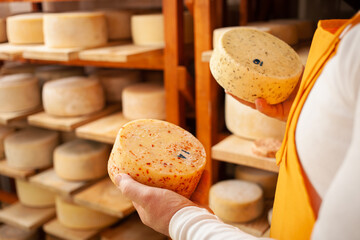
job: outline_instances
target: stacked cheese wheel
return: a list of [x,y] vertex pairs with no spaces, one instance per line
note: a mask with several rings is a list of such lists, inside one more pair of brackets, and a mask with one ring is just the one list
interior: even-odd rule
[[28,182],[18,179],[15,180],[16,186],[17,196],[22,204],[29,207],[37,207],[35,208],[49,207],[55,205],[55,195],[54,193]]
[[44,42],[43,23],[43,13],[30,13],[28,14],[22,14],[8,17],[6,22],[7,26],[7,36],[9,43],[14,44],[29,44],[42,43]]
[[4,158],[5,157],[4,150],[4,142],[5,138],[11,134],[16,130],[13,128],[2,126],[0,126],[0,160]]
[[82,76],[84,73],[83,69],[78,67],[69,67],[53,65],[48,65],[50,66],[44,66],[38,67],[35,71],[35,75],[39,81],[41,87],[42,86],[47,82],[47,81],[64,78],[72,76]]

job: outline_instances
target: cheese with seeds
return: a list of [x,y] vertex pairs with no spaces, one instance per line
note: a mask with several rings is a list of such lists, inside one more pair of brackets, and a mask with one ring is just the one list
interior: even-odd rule
[[43,13],[29,13],[27,14],[22,14],[8,17],[6,21],[7,36],[9,43],[14,44],[29,44],[42,43],[44,42],[43,25]]
[[32,183],[24,181],[19,179],[15,179],[16,189],[17,195],[19,199],[20,202],[24,205],[30,207],[41,208],[50,207],[55,205],[55,198],[56,194],[45,189],[37,186]]
[[2,126],[0,124],[0,160],[4,158],[5,157],[4,150],[4,139],[11,134],[15,132],[15,130],[14,128]]

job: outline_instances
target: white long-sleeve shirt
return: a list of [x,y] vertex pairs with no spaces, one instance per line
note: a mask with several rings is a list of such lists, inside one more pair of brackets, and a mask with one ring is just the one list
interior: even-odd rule
[[[319,215],[313,230],[312,239],[324,239],[328,240],[335,239],[359,239],[360,233],[360,24],[351,29],[343,38],[339,46],[337,53],[326,65],[310,93],[300,115],[295,136],[298,154],[303,167],[310,181],[321,197],[323,201],[319,211]],[[172,217],[169,228],[169,232],[172,239],[177,240],[222,240],[259,239],[222,222],[214,215],[203,209],[195,207],[187,207],[180,210]]]

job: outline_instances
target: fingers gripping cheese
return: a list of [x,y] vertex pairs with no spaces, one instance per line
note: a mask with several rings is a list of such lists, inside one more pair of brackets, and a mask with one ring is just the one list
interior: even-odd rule
[[210,60],[210,67],[212,74],[218,83],[226,90],[239,98],[253,103],[258,98],[264,98],[268,103],[275,104],[284,101],[291,93],[297,84],[302,72],[303,67],[299,58],[295,51],[285,43],[270,34],[253,29],[247,28],[238,28],[226,32],[222,35],[218,46],[214,51]]
[[120,173],[126,173],[139,182],[147,185],[169,189],[174,191],[186,197],[190,197],[200,179],[202,173],[205,167],[206,160],[206,156],[204,148],[200,142],[190,133],[175,125],[164,121],[149,119],[139,119],[131,122],[123,126],[118,133],[108,164],[108,169],[109,175],[113,182],[116,175]]

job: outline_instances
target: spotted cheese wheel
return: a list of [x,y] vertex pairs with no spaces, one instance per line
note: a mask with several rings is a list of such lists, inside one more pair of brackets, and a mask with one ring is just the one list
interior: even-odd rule
[[122,127],[117,136],[108,164],[108,172],[113,182],[116,175],[120,173],[126,173],[139,182],[148,185],[172,190],[186,197],[190,197],[199,182],[202,173],[205,167],[206,160],[206,156],[204,148],[200,142],[190,133],[175,125],[164,121],[151,119],[141,119],[130,122]]
[[303,66],[296,52],[288,45],[284,42],[268,33],[248,28],[240,28],[227,31],[221,36],[219,45],[214,51],[210,60],[210,67],[212,74],[219,84],[229,92],[238,97],[249,102],[253,102],[258,98],[264,98],[269,104],[275,104],[283,101],[287,99],[296,86],[302,72]]

